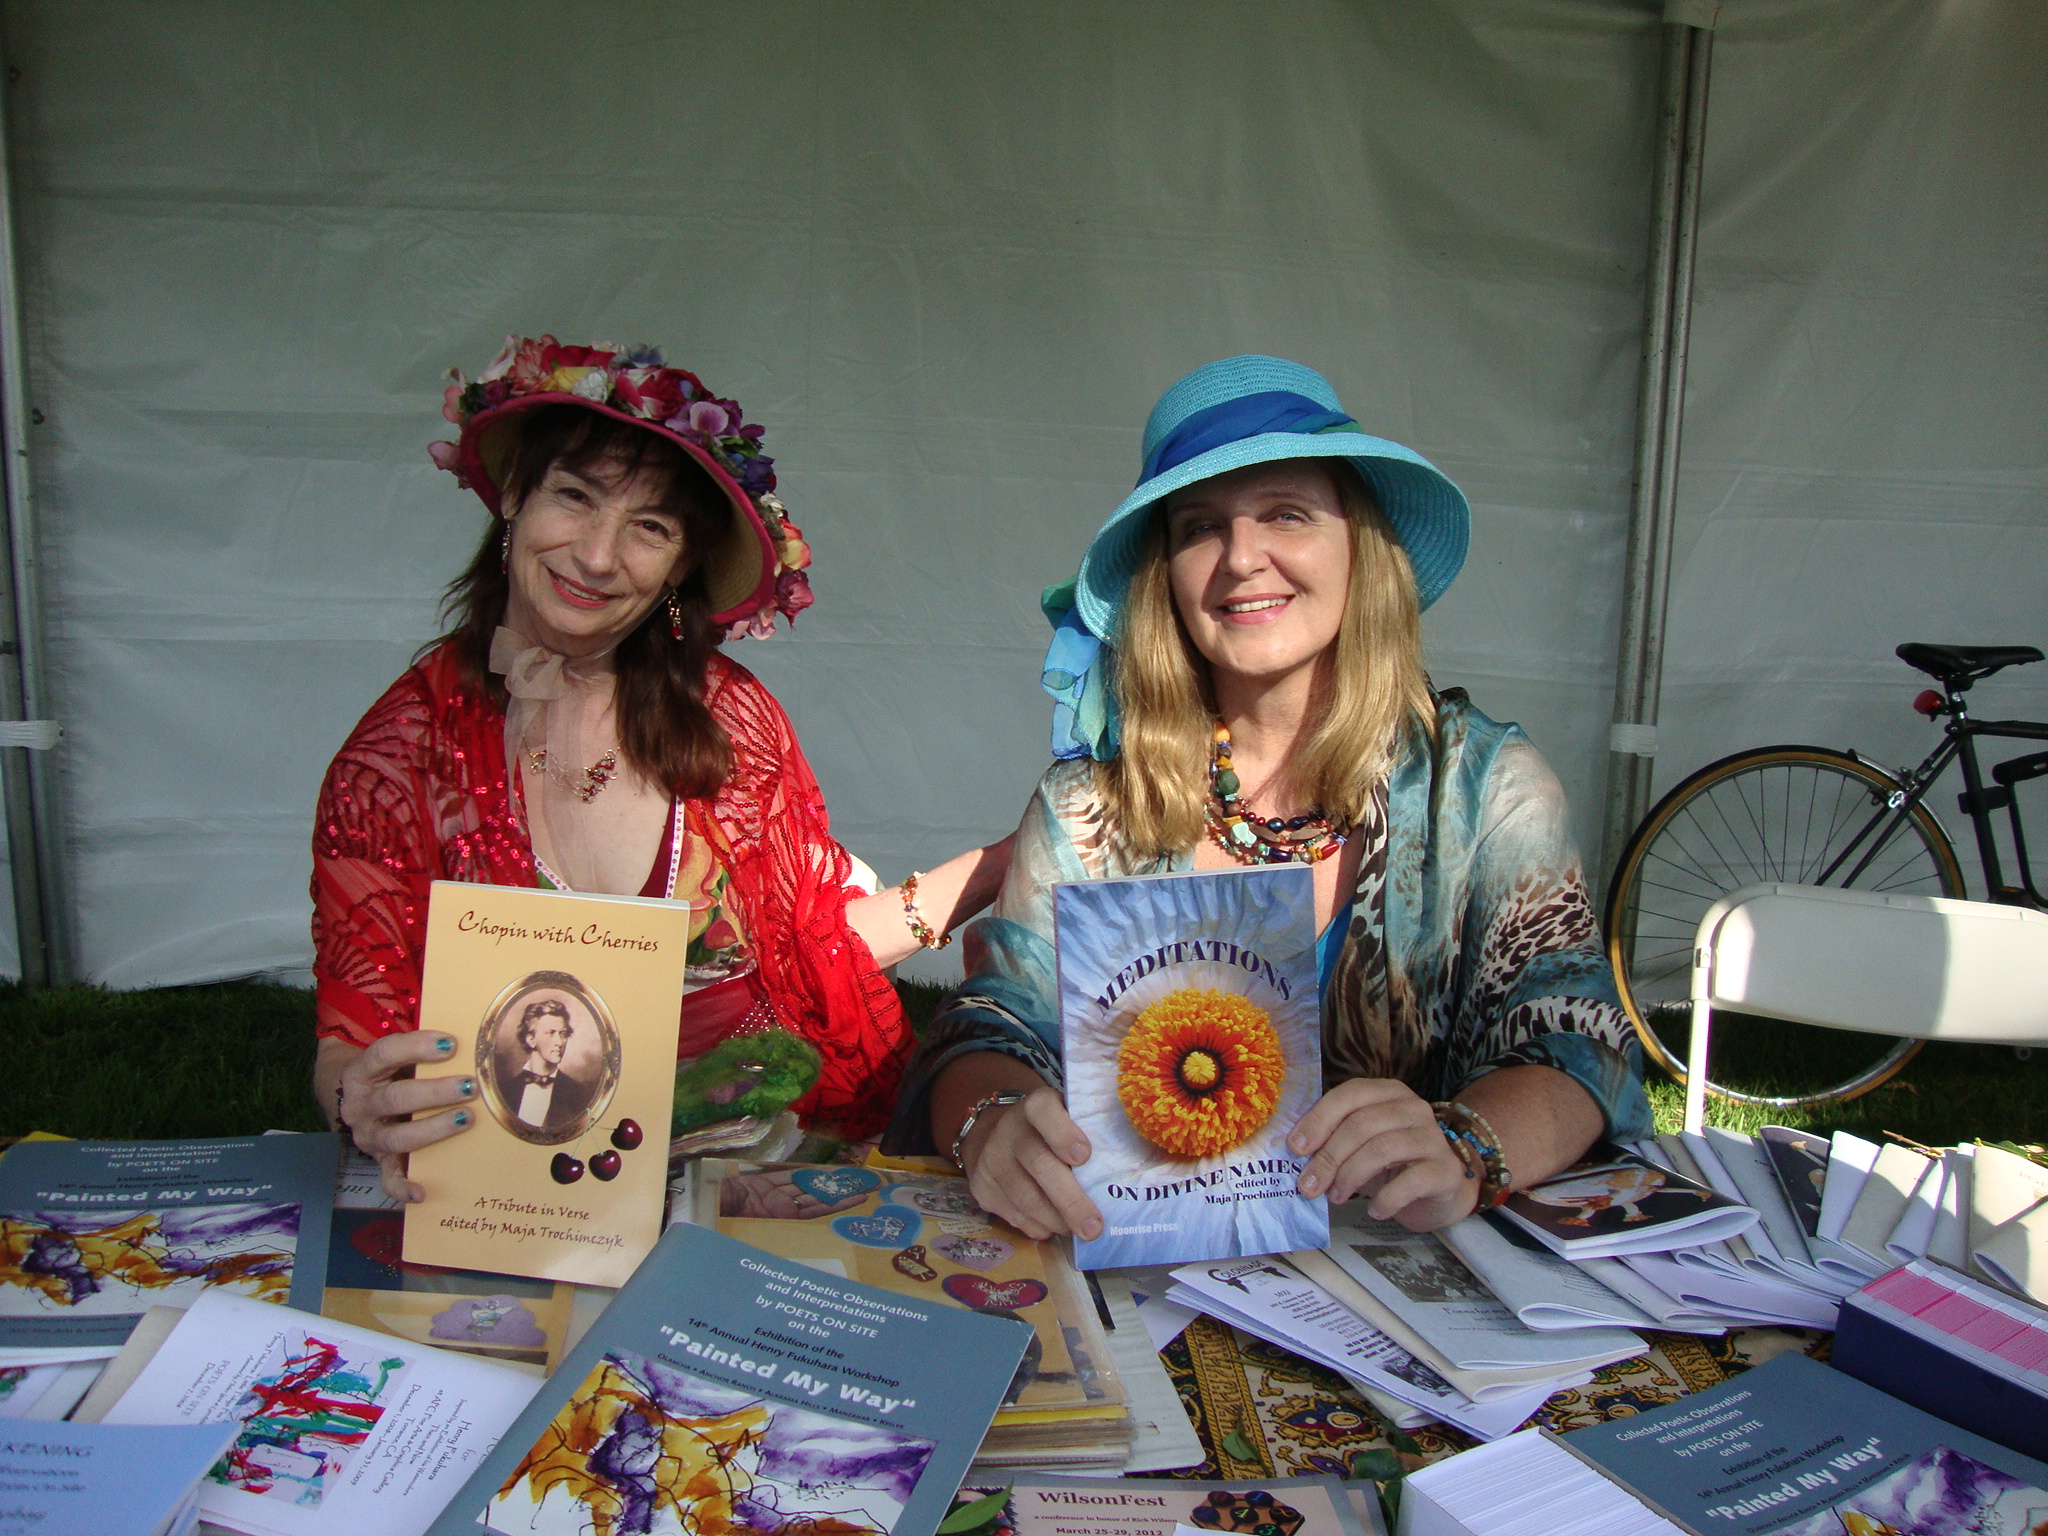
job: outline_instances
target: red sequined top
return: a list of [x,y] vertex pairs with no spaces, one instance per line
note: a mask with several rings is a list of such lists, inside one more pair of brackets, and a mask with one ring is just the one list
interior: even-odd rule
[[[501,708],[466,677],[451,647],[443,645],[406,672],[364,716],[329,768],[320,797],[313,846],[313,936],[322,1032],[363,1046],[388,1033],[416,1028],[429,882],[442,879],[525,887],[537,884],[529,838],[508,789]],[[726,898],[736,906],[780,1022],[818,1047],[824,1066],[817,1086],[795,1106],[803,1120],[858,1138],[879,1130],[889,1113],[912,1037],[893,987],[845,920],[850,858],[830,835],[822,793],[780,705],[752,674],[719,653],[710,662],[706,702],[731,739],[733,769],[715,796],[684,802],[690,831],[707,841],[730,872]]]

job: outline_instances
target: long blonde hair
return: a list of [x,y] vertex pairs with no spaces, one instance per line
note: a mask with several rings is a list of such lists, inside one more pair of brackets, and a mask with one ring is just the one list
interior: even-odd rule
[[[1346,463],[1317,459],[1329,468],[1349,531],[1350,578],[1341,627],[1317,676],[1316,725],[1294,759],[1293,783],[1336,822],[1361,820],[1411,718],[1433,735],[1436,715],[1422,663],[1419,595],[1409,559],[1361,477]],[[1194,846],[1203,834],[1214,711],[1209,665],[1193,644],[1172,600],[1166,545],[1167,513],[1164,502],[1153,511],[1111,648],[1110,682],[1122,721],[1120,756],[1097,766],[1098,789],[1126,839],[1142,852],[1164,854]]]

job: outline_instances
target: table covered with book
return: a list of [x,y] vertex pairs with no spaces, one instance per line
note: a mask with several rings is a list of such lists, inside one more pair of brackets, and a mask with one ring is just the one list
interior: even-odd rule
[[[1595,1145],[1577,1166],[1431,1235],[1301,1192],[1285,1134],[1320,1090],[1313,923],[1305,868],[1062,887],[1081,908],[1113,888],[1158,931],[1132,937],[1095,909],[1062,959],[1069,1099],[1094,1149],[1078,1175],[1107,1220],[1095,1238],[1036,1241],[981,1206],[954,1165],[827,1142],[757,1090],[784,1075],[776,1031],[731,1039],[674,1071],[687,909],[647,902],[593,924],[557,921],[572,895],[463,886],[430,911],[425,1016],[455,1041],[445,1070],[475,1075],[474,1126],[411,1155],[417,1204],[386,1195],[374,1164],[327,1133],[128,1143],[29,1138],[0,1155],[0,1414],[36,1425],[0,1447],[0,1475],[41,1530],[89,1529],[112,1498],[147,1536],[185,1536],[199,1521],[251,1536],[1132,1536],[1368,1536],[1396,1498],[1413,1536],[1687,1530],[1785,1536],[2048,1532],[2048,1170],[2013,1149],[1887,1146],[1775,1128]],[[1162,1045],[1203,1055],[1230,1105],[1143,1089]]]
[[[249,1536],[482,1529],[450,1513],[484,1487],[496,1530],[696,1531],[678,1491],[688,1479],[641,1478],[632,1468],[695,1466],[733,1490],[804,1487],[796,1447],[855,1431],[835,1466],[869,1468],[860,1494],[825,1512],[853,1531],[1055,1536],[1078,1507],[1101,1531],[1172,1536],[1167,1524],[1273,1536],[1364,1536],[1382,1520],[1381,1488],[1455,1522],[1442,1530],[1565,1530],[1472,1512],[1504,1476],[1565,1488],[1579,1462],[1541,1459],[1640,1423],[1683,1445],[1685,1434],[1747,1435],[1713,1451],[1769,1447],[1730,1393],[1761,1367],[1764,1402],[1855,1390],[1882,1406],[1883,1432],[1918,1448],[1880,1463],[1875,1449],[1855,1496],[1903,1508],[1976,1478],[1972,1498],[2033,1532],[2048,1513],[2009,1450],[2048,1434],[2048,1314],[2026,1296],[1987,1282],[2021,1280],[2048,1204],[2048,1170],[1998,1146],[1892,1154],[1851,1137],[1789,1148],[1817,1166],[1814,1253],[1859,1254],[1875,1274],[1847,1293],[1864,1377],[1880,1377],[1901,1402],[1829,1367],[1839,1335],[1818,1325],[1638,1328],[1523,1414],[1519,1384],[1500,1398],[1516,1421],[1446,1424],[1382,1389],[1444,1392],[1447,1380],[1373,1330],[1372,1318],[1444,1342],[1506,1340],[1507,1297],[1484,1298],[1482,1271],[1506,1277],[1470,1232],[1418,1238],[1339,1207],[1329,1250],[1224,1262],[1086,1273],[983,1212],[941,1167],[693,1158],[671,1180],[670,1227],[653,1257],[615,1294],[607,1288],[407,1262],[403,1215],[326,1135],[249,1137],[190,1144],[39,1141],[0,1157],[8,1287],[0,1292],[0,1412],[35,1422],[37,1439],[18,1442],[55,1455],[60,1434],[120,1458],[130,1499],[163,1499],[166,1536],[200,1514]],[[1655,1487],[1630,1491],[1612,1470],[1585,1487],[1646,1529],[1797,1530],[1775,1518],[1807,1494],[1791,1473],[1743,1490],[1749,1463],[1731,1462],[1729,1504],[1747,1524],[1690,1524]],[[1811,1438],[1826,1452],[1803,1477],[1849,1479],[1861,1418]],[[727,1528],[777,1535],[796,1529],[762,1505],[726,1497]],[[1607,1338],[1604,1326],[1524,1333],[1557,1357],[1556,1338]],[[724,1384],[795,1380],[796,1403]],[[1822,1378],[1785,1380],[1783,1356],[1821,1362]],[[193,1432],[241,1425],[223,1458]],[[1444,1319],[1484,1315],[1496,1332],[1446,1333]],[[906,1453],[920,1457],[926,1480],[887,1470]],[[156,1450],[104,1438],[165,1430]],[[1558,1259],[1534,1242],[1515,1251],[1540,1267]],[[656,1422],[693,1425],[684,1442],[654,1432]],[[1967,1247],[1955,1269],[1939,1261],[1959,1233]],[[1102,1526],[1105,1499],[1136,1524]],[[1857,1536],[1924,1527],[1840,1525]],[[1722,1137],[1717,1177],[1742,1153]]]

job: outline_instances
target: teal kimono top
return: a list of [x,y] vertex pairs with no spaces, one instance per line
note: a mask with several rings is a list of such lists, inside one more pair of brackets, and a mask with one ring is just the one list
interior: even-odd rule
[[[1430,1101],[1448,1099],[1485,1072],[1522,1062],[1553,1067],[1577,1080],[1601,1107],[1610,1139],[1632,1142],[1652,1134],[1638,1041],[1614,987],[1557,777],[1518,726],[1494,722],[1472,707],[1461,689],[1439,694],[1435,739],[1412,721],[1391,773],[1353,836],[1364,849],[1341,940],[1324,968],[1323,1053],[1326,1087],[1354,1077],[1398,1078]],[[993,909],[962,934],[967,979],[945,1002],[912,1058],[885,1145],[898,1152],[930,1151],[929,1092],[936,1073],[959,1055],[992,1050],[1018,1057],[1056,1087],[1061,1084],[1052,886],[1061,882],[1189,870],[1193,849],[1162,857],[1135,854],[1120,837],[1095,787],[1094,764],[1084,759],[1058,762],[1042,777],[1021,822],[1008,875]]]

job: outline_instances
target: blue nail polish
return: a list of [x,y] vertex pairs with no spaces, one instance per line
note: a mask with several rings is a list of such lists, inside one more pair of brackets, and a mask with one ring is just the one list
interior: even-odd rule
[[470,1098],[475,1095],[476,1087],[474,1079],[466,1078],[460,1081],[459,1091],[463,1098]]
[[453,1119],[455,1126],[466,1128],[471,1122],[469,1111],[459,1111],[454,1115]]
[[451,1053],[456,1048],[453,1038],[444,1036],[436,1042],[435,1049],[443,1055]]

